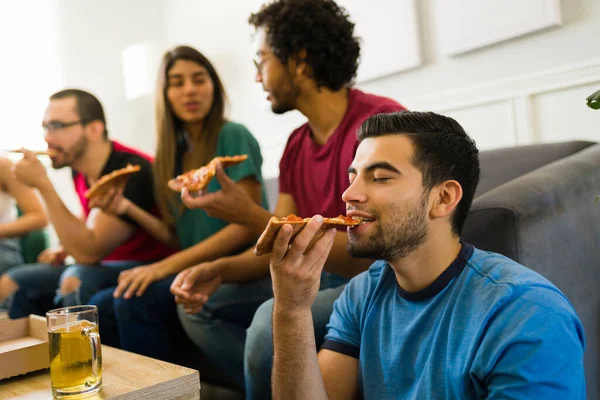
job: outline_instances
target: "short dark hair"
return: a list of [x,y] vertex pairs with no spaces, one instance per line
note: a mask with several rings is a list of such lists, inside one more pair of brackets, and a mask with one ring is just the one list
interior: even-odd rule
[[76,110],[80,119],[83,124],[98,120],[104,124],[104,130],[103,135],[106,140],[108,137],[108,133],[104,111],[100,101],[95,96],[88,92],[78,89],[64,89],[50,96],[49,100],[55,100],[74,97],[76,100]]
[[452,230],[456,235],[460,235],[474,196],[479,179],[480,173],[478,150],[474,140],[468,136],[460,124],[451,118],[431,112],[420,112],[403,111],[386,114],[378,114],[367,119],[361,126],[357,134],[359,141],[369,138],[395,134],[405,135],[411,139],[415,149],[412,162],[415,167],[419,169],[423,176],[423,187],[429,192],[434,186],[448,180],[457,180],[463,189],[463,195],[452,217]]
[[263,5],[259,12],[252,14],[249,18],[249,23],[256,28],[264,27],[267,35],[267,41],[273,49],[275,55],[285,64],[290,57],[296,57],[303,49],[307,54],[305,61],[310,67],[312,76],[318,87],[325,87],[335,91],[352,84],[356,75],[360,53],[360,46],[359,39],[354,36],[354,23],[350,21],[345,9],[339,6],[333,0],[279,0]]

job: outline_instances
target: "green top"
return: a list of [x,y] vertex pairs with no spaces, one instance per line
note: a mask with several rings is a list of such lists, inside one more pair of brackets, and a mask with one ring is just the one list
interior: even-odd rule
[[[237,165],[224,169],[227,175],[236,182],[248,177],[255,177],[262,187],[262,206],[268,210],[268,204],[261,169],[263,160],[258,142],[246,127],[240,124],[227,121],[219,133],[218,141],[215,156],[230,156],[248,154],[248,159]],[[184,208],[175,225],[177,236],[182,249],[190,247],[206,239],[226,226],[228,222],[208,216],[204,210]],[[215,177],[208,185],[208,192],[216,192],[222,188]]]

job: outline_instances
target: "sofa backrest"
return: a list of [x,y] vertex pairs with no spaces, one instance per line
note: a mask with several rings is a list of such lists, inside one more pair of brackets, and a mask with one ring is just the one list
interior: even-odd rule
[[585,141],[570,141],[568,142],[539,144],[483,151],[480,154],[481,175],[479,184],[476,191],[475,198],[509,181],[550,163],[561,159],[578,152],[596,143]]
[[[462,239],[482,249],[501,253],[538,272],[556,285],[571,301],[583,324],[586,337],[585,364],[587,381],[587,396],[591,399],[600,398],[600,307],[600,206],[593,201],[600,192],[600,145],[596,144],[549,163],[497,186],[475,198],[462,233]],[[510,170],[513,162],[529,155],[516,147],[514,157],[510,157],[510,149],[506,149],[505,166],[495,160],[495,168]],[[567,153],[581,142],[563,144]],[[486,159],[482,153],[482,166],[487,169]],[[555,148],[547,154],[557,154],[561,151]]]

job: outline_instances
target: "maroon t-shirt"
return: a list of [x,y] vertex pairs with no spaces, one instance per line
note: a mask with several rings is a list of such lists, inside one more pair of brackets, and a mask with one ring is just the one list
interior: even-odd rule
[[[107,174],[117,169],[124,168],[129,164],[141,166],[140,171],[130,176],[124,189],[123,195],[139,207],[158,216],[157,206],[155,201],[153,179],[151,165],[152,157],[143,153],[112,141],[112,151],[100,175]],[[137,225],[134,221],[126,217],[119,217],[124,221],[134,226],[135,230],[130,238],[111,252],[103,261],[131,261],[150,262],[159,260],[173,254],[174,250],[157,240],[150,234]],[[73,182],[86,218],[90,214],[89,201],[83,194],[90,188],[85,176],[73,170]]]
[[364,93],[356,89],[349,89],[348,108],[344,117],[333,134],[324,145],[317,144],[312,138],[310,127],[307,123],[294,130],[289,138],[280,162],[279,187],[279,192],[289,194],[293,197],[298,211],[298,215],[302,217],[311,217],[316,214],[320,214],[326,217],[334,217],[341,214],[345,216],[346,208],[341,196],[349,184],[348,169],[352,162],[358,145],[356,134],[359,127],[368,117],[381,113],[386,113],[405,110],[403,106],[391,99]]

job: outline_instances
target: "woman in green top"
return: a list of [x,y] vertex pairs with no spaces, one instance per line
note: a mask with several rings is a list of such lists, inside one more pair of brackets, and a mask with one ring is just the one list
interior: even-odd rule
[[[99,200],[97,205],[110,212],[126,215],[163,242],[177,245],[182,249],[161,261],[121,272],[118,286],[111,291],[100,292],[91,299],[92,304],[98,304],[104,314],[109,314],[114,310],[115,319],[108,315],[103,319],[103,333],[114,344],[115,320],[121,347],[126,350],[169,361],[175,361],[177,335],[183,334],[177,317],[175,301],[168,290],[175,274],[199,263],[209,261],[245,250],[257,240],[256,235],[242,226],[215,219],[198,209],[191,210],[184,207],[177,193],[168,188],[167,182],[183,172],[203,166],[216,156],[248,155],[248,159],[242,163],[224,170],[230,178],[240,183],[252,198],[264,207],[268,208],[261,171],[262,159],[258,142],[243,125],[226,120],[224,116],[226,95],[218,75],[211,63],[199,52],[191,47],[179,46],[165,53],[159,70],[156,101],[156,124],[158,135],[156,155],[153,165],[156,196],[163,220],[159,220],[114,192]],[[272,297],[270,281],[262,280],[246,287],[262,301]],[[220,190],[219,182],[214,178],[207,187],[208,192]],[[115,309],[106,305],[112,301]]]

